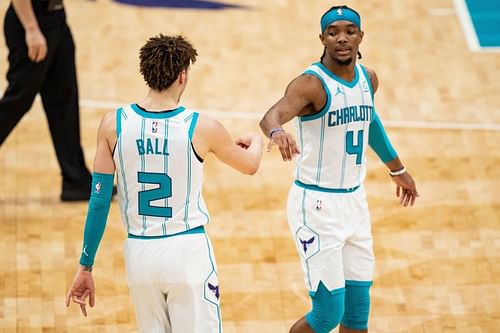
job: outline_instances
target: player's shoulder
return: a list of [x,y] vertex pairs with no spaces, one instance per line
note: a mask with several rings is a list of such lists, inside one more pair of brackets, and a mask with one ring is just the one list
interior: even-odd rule
[[103,135],[107,137],[113,136],[116,132],[116,110],[114,110],[107,113],[102,117],[101,122],[99,127],[99,131],[100,135]]
[[116,118],[117,110],[114,110],[107,113],[102,117],[101,122],[102,126],[108,126],[112,125],[114,126],[116,122]]
[[224,127],[221,122],[214,118],[210,116],[200,113],[199,113],[197,122],[196,127],[196,131],[204,135],[209,135],[211,136],[215,134],[219,133],[220,129]]
[[377,77],[375,70],[369,67],[362,65],[361,65],[362,67],[366,72],[371,80],[376,79]]
[[288,86],[287,89],[288,92],[296,93],[302,95],[308,95],[315,92],[319,89],[322,88],[322,84],[320,78],[313,74],[305,72],[301,74],[293,79]]

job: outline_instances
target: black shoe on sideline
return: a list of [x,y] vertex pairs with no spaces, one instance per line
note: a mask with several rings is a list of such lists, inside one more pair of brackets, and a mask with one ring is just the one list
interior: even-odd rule
[[[66,202],[89,201],[90,197],[91,184],[83,185],[74,185],[67,183],[63,182],[63,188],[62,192],[60,196],[61,201]],[[113,188],[112,195],[116,195],[117,191],[117,188],[114,184]]]

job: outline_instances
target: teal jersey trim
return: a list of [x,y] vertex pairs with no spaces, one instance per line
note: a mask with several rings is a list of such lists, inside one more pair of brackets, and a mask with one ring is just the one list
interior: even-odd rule
[[395,159],[398,155],[391,143],[389,139],[382,123],[374,108],[373,113],[373,117],[369,127],[369,136],[368,141],[369,145],[374,151],[381,160],[385,163],[389,162]]
[[319,184],[321,179],[322,170],[323,158],[324,143],[325,131],[325,120],[326,116],[321,118],[321,123],[320,128],[321,126],[320,135],[319,150],[318,163],[316,179],[316,184]]
[[[298,123],[299,131],[299,135],[300,147],[301,147],[300,151],[303,152],[304,150],[303,130],[303,128],[302,121],[298,120],[297,123]],[[299,159],[298,164],[296,168],[297,173],[296,177],[297,179],[300,178],[300,172],[302,164],[302,159],[303,155],[301,155]]]
[[121,119],[123,110],[122,108],[118,108],[116,112],[116,131],[117,139],[120,136],[121,132]]
[[[212,259],[211,249],[209,240],[206,234],[205,235],[209,258],[211,264],[212,270],[205,281],[204,280],[204,285],[206,285],[209,279],[213,272],[217,277],[217,273],[215,269],[215,265]],[[217,310],[217,313],[219,325],[219,332],[222,332],[222,325],[221,312],[220,305],[204,297],[207,301],[215,306]]]
[[343,79],[337,76],[333,73],[325,66],[320,62],[317,62],[312,65],[315,65],[321,68],[329,77],[338,82],[350,88],[352,88],[358,83],[359,79],[359,73],[357,67],[358,66],[354,66],[355,75],[354,79],[350,82],[346,81]]
[[203,215],[205,216],[206,220],[206,224],[209,224],[210,220],[208,214],[204,211],[203,210],[200,205],[201,194],[201,190],[200,189],[198,196],[198,201],[197,205],[199,210],[202,214]]
[[[344,183],[345,175],[345,170],[347,155],[347,140],[345,139],[343,140],[344,147],[343,151],[344,153],[342,163],[342,172],[339,187],[342,188]],[[345,93],[344,87],[342,87],[342,89],[344,100],[344,104],[346,108],[349,104],[348,103],[347,97]],[[348,130],[349,126],[349,122],[345,125],[344,132],[344,138],[347,138],[346,137]]]
[[329,89],[326,83],[321,75],[311,70],[307,70],[302,74],[304,74],[312,75],[318,78],[321,82],[326,94],[327,94],[327,100],[325,105],[318,113],[311,115],[304,116],[300,116],[299,119],[302,121],[308,121],[320,118],[321,117],[330,109],[330,107],[332,100],[331,94]]
[[92,179],[91,195],[88,206],[88,210],[85,225],[84,232],[82,253],[80,259],[80,264],[86,266],[92,266],[101,240],[103,236],[109,212],[113,188],[113,184],[114,174],[109,174],[95,173],[94,171]]
[[186,196],[185,207],[184,222],[187,230],[190,228],[189,223],[189,209],[190,203],[192,175],[192,161],[191,157],[192,153],[192,147],[190,139],[187,143],[187,163],[188,167],[187,174],[188,172],[187,183]]
[[[306,214],[305,203],[306,196],[306,192],[307,191],[303,190],[302,205],[301,203],[303,221],[303,225],[306,226],[307,226]],[[312,289],[312,286],[310,274],[309,262],[308,259],[305,259],[307,270],[307,275],[308,279],[309,289]],[[297,234],[300,229],[298,229],[296,235],[297,237]]]
[[355,191],[361,186],[357,186],[350,188],[326,188],[315,185],[304,184],[298,180],[295,180],[294,183],[298,186],[305,189],[310,190],[322,192],[333,193],[350,193]]
[[199,114],[195,112],[194,114],[193,112],[193,118],[190,125],[189,130],[189,139],[192,140],[192,138],[197,122]]
[[373,281],[362,281],[350,280],[346,280],[345,283],[346,286],[360,286],[364,287],[371,286],[373,285]]
[[118,145],[118,152],[120,167],[121,172],[120,172],[123,183],[123,190],[125,202],[123,206],[123,216],[127,225],[127,232],[130,228],[130,224],[128,214],[129,200],[128,193],[128,189],[125,172],[124,169],[124,165],[122,148],[123,144],[122,141],[122,137],[121,135],[118,139],[119,141],[117,145]]
[[132,104],[131,103],[131,108],[139,115],[146,118],[159,119],[171,118],[179,114],[185,110],[186,109],[182,106],[178,107],[178,108],[171,111],[165,112],[146,112],[142,110],[138,107],[136,103]]
[[[167,153],[168,151],[168,146],[169,142],[168,138],[169,126],[169,119],[166,119],[164,126],[164,135],[165,143],[167,146]],[[162,226],[163,234],[167,236],[167,223],[168,219],[169,218],[165,217],[163,223],[162,221]],[[168,155],[164,155],[164,173],[168,175],[168,159]],[[169,202],[168,201],[169,197],[165,197],[164,202],[164,207],[168,207]]]
[[128,238],[137,239],[145,239],[143,240],[152,239],[159,239],[172,237],[177,236],[193,234],[204,234],[205,230],[203,226],[201,226],[181,232],[173,234],[168,235],[148,236],[140,235],[128,234]]
[[[143,222],[142,225],[142,235],[144,235],[146,231],[147,227],[146,215],[141,215],[140,208],[140,202],[138,198],[138,202],[137,209],[138,209],[137,214],[142,217]],[[145,135],[145,128],[146,118],[142,118],[141,121],[141,139],[144,143]],[[145,166],[146,162],[145,161],[145,154],[141,155],[141,172],[145,172]],[[141,191],[144,192],[145,190],[145,184],[143,181],[141,184]]]

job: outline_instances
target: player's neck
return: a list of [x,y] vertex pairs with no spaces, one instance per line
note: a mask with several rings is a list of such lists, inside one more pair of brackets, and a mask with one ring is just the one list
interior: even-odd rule
[[149,111],[158,111],[171,110],[177,108],[179,103],[180,98],[180,94],[178,90],[170,89],[165,90],[160,92],[152,89],[150,89],[148,93],[145,97],[139,104],[143,107]]
[[332,59],[327,57],[326,57],[322,60],[322,64],[327,67],[330,71],[338,77],[348,82],[350,82],[355,79],[355,68],[356,62],[355,58],[349,65],[342,65],[338,63]]

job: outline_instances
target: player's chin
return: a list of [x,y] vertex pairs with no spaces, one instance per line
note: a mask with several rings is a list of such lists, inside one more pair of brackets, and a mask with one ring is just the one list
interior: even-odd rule
[[353,60],[353,56],[351,55],[348,55],[344,56],[336,56],[334,59],[338,64],[342,66],[346,66],[351,64]]

